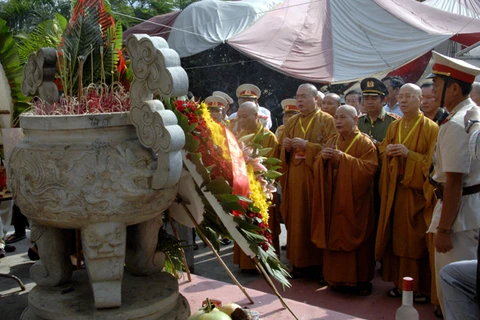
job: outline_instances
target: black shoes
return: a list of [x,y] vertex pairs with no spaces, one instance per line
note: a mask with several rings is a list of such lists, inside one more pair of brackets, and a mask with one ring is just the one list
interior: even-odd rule
[[233,242],[229,239],[227,238],[223,238],[218,241],[223,245],[227,245]]

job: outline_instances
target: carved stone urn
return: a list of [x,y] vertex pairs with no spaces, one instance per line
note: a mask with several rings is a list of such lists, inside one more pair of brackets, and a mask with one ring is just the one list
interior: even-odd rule
[[[175,52],[169,48],[164,40],[145,36],[132,36],[127,42],[135,77],[131,92],[132,108],[130,112],[56,116],[23,115],[19,121],[26,138],[14,149],[9,162],[9,184],[16,203],[32,222],[32,239],[38,246],[40,258],[30,269],[31,277],[37,285],[30,293],[28,307],[21,319],[186,319],[190,312],[188,303],[179,293],[177,280],[162,271],[165,259],[164,254],[156,251],[159,229],[162,224],[162,213],[176,197],[178,183],[182,170],[181,150],[186,140],[173,112],[164,109],[161,102],[152,99],[154,93],[176,96],[186,93],[188,79]],[[24,82],[33,85],[24,94],[41,91],[45,84],[52,81],[50,73],[44,72],[54,58],[51,51],[44,49],[30,56]],[[70,258],[74,229],[79,230],[88,277],[80,271],[74,272]]]

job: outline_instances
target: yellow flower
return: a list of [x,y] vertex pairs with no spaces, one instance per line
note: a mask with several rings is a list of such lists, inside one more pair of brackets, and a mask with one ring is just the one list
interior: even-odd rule
[[203,102],[198,106],[202,113],[202,116],[206,123],[206,125],[212,133],[212,142],[216,145],[221,147],[223,152],[223,158],[226,160],[230,160],[230,156],[228,150],[229,150],[226,141],[224,130],[221,125],[212,119],[208,110],[208,106]]
[[260,209],[260,213],[262,217],[263,222],[268,225],[269,215],[268,213],[269,203],[266,196],[263,191],[263,189],[260,183],[257,179],[252,165],[247,164],[247,170],[249,181],[250,193],[249,197],[252,201],[254,206]]

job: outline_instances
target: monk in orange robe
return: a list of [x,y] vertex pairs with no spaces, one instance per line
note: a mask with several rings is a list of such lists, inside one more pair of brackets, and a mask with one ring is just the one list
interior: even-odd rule
[[293,268],[293,277],[303,276],[305,271],[298,268],[314,267],[322,264],[322,251],[311,240],[310,227],[311,221],[312,203],[317,196],[313,192],[314,179],[313,174],[314,162],[318,153],[322,150],[323,145],[335,132],[333,117],[328,114],[316,109],[317,93],[315,86],[308,84],[301,84],[297,90],[296,101],[300,114],[293,116],[288,122],[285,128],[285,136],[281,150],[282,169],[283,175],[280,180],[282,189],[282,196],[281,211],[284,216],[284,220],[287,231],[287,257]]
[[409,276],[414,278],[415,302],[428,302],[427,296],[430,292],[430,272],[426,233],[428,226],[425,220],[425,212],[426,200],[424,192],[424,188],[432,158],[432,154],[438,133],[438,125],[420,113],[421,89],[415,84],[405,84],[399,91],[398,100],[404,117],[392,123],[389,127],[385,138],[379,148],[382,162],[382,169],[380,178],[381,206],[376,242],[376,260],[382,260],[383,269],[382,274],[383,280],[393,282],[396,287],[389,291],[388,295],[393,297],[401,295],[398,289],[403,277]]
[[373,182],[378,163],[377,148],[369,136],[360,132],[356,125],[358,118],[356,108],[344,104],[337,109],[335,115],[335,124],[338,133],[328,140],[325,147],[315,163],[314,172],[314,194],[317,196],[313,204],[311,227],[311,234],[312,240],[319,248],[324,249],[323,268],[323,275],[332,290],[340,290],[344,287],[353,288],[363,295],[371,294],[371,281],[374,275],[375,265],[374,255],[375,225],[375,218],[373,202]]
[[[245,102],[238,108],[238,120],[241,130],[237,136],[240,138],[250,134],[255,134],[250,140],[253,141],[261,134],[267,135],[258,143],[264,148],[271,148],[270,152],[264,156],[268,158],[278,158],[278,144],[276,136],[271,131],[264,127],[258,119],[258,106],[253,102]],[[280,249],[279,242],[279,236],[281,231],[280,224],[280,215],[278,210],[274,210],[274,207],[269,207],[269,227],[272,233],[272,245],[278,254]],[[241,249],[236,243],[234,246],[234,263],[239,265],[241,270],[252,270],[257,269],[252,261]]]

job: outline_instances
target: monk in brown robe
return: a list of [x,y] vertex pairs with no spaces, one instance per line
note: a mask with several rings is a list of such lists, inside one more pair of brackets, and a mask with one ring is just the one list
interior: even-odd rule
[[[264,157],[271,158],[278,158],[278,144],[276,136],[271,131],[264,127],[258,119],[258,106],[253,102],[248,101],[241,104],[237,112],[239,125],[241,130],[237,136],[239,138],[251,134],[255,135],[250,139],[253,141],[261,134],[267,134],[259,143],[263,148],[271,148],[271,151]],[[278,254],[280,249],[279,242],[279,236],[281,231],[280,226],[280,213],[272,207],[269,208],[269,227],[272,233],[272,245]],[[257,269],[251,260],[241,249],[236,243],[234,246],[234,263],[239,265],[241,270],[253,270]]]
[[375,218],[373,202],[373,182],[378,163],[377,148],[369,136],[360,132],[356,125],[358,118],[357,110],[353,106],[345,105],[338,108],[335,115],[335,125],[338,133],[328,140],[325,147],[315,163],[314,172],[314,194],[317,195],[313,204],[311,230],[312,241],[320,248],[324,249],[323,268],[324,277],[332,290],[353,289],[362,295],[369,295],[371,291],[371,281],[374,275],[375,265],[374,255],[375,225]]
[[383,269],[382,274],[383,281],[392,281],[396,286],[387,295],[394,297],[401,296],[398,288],[405,276],[414,277],[415,302],[427,302],[430,291],[430,273],[426,234],[428,226],[425,220],[424,211],[426,204],[424,188],[432,158],[433,151],[438,132],[438,125],[423,115],[420,110],[421,89],[415,84],[405,84],[399,91],[398,99],[400,108],[404,115],[402,119],[394,121],[389,127],[385,138],[379,148],[382,162],[382,169],[380,178],[381,206],[376,242],[376,260],[382,260]]
[[281,155],[283,175],[281,179],[282,197],[281,211],[283,215],[287,231],[287,258],[293,268],[292,276],[297,277],[304,275],[301,268],[318,266],[322,264],[322,251],[311,240],[310,226],[311,222],[312,203],[318,196],[313,193],[314,180],[313,175],[314,162],[318,153],[322,150],[323,145],[335,132],[333,117],[328,114],[316,109],[317,89],[312,84],[301,84],[297,90],[296,101],[300,114],[293,116],[288,122],[285,129],[285,136],[281,150]]

